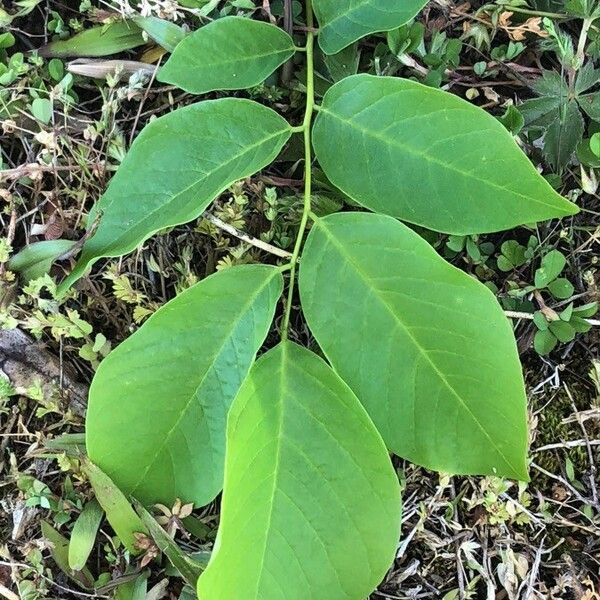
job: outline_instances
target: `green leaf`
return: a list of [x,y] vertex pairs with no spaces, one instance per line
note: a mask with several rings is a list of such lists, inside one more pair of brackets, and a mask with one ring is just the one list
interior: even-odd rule
[[326,94],[314,126],[313,140],[316,155],[322,168],[333,184],[365,207],[438,231],[460,235],[489,232],[512,228],[518,225],[576,213],[577,207],[557,194],[539,174],[518,147],[513,138],[497,119],[454,95],[399,78],[358,75],[335,84]]
[[187,555],[183,551],[159,524],[149,512],[138,502],[133,503],[141,519],[148,529],[152,538],[157,546],[167,557],[171,563],[178,571],[188,584],[195,587],[198,579],[203,570],[202,566]]
[[545,288],[548,284],[556,279],[562,272],[566,264],[566,259],[560,251],[556,250],[552,250],[542,258],[541,265],[536,271],[534,277],[534,283],[537,288]]
[[352,44],[343,50],[333,55],[324,55],[324,61],[333,82],[337,82],[349,76],[355,75],[358,71],[360,59],[360,53],[356,44]]
[[70,569],[68,558],[68,551],[69,541],[44,520],[41,524],[42,535],[52,544],[51,553],[52,557],[62,572],[79,585],[85,589],[91,589],[94,583],[94,579],[90,571],[84,566],[80,571],[74,571]]
[[220,99],[197,103],[174,111],[151,122],[136,139],[105,193],[89,217],[90,228],[94,227],[96,217],[102,215],[94,235],[84,244],[81,256],[73,272],[59,287],[59,294],[64,293],[98,258],[120,256],[133,250],[150,236],[162,229],[187,222],[199,216],[212,200],[236,181],[253,174],[273,161],[291,135],[291,126],[274,111],[255,102],[242,99]]
[[191,93],[200,94],[216,90],[234,90],[250,88],[261,83],[282,64],[292,57],[295,51],[293,39],[284,31],[276,26],[242,17],[231,17],[218,19],[196,31],[179,44],[165,65],[158,73],[158,80],[175,85]]
[[564,343],[572,341],[575,337],[576,333],[572,325],[564,321],[559,320],[557,321],[553,321],[549,323],[549,330],[559,341]]
[[524,125],[524,118],[521,112],[513,105],[509,105],[506,110],[504,114],[500,117],[498,119],[511,134],[516,135],[521,131]]
[[591,317],[595,315],[598,309],[598,302],[594,302],[575,307],[573,311],[575,315],[583,318],[587,318]]
[[74,524],[69,543],[68,552],[68,563],[71,569],[76,570],[82,570],[86,563],[93,548],[98,530],[104,514],[104,511],[96,499],[92,499],[84,507]]
[[589,147],[591,151],[596,157],[600,157],[600,133],[594,133],[589,140]]
[[118,53],[142,45],[146,42],[142,30],[131,20],[120,20],[110,24],[89,28],[65,40],[54,41],[39,49],[39,54],[44,57],[100,57]]
[[148,533],[147,529],[133,509],[127,499],[110,478],[98,467],[86,459],[82,464],[83,469],[88,477],[94,491],[96,498],[106,514],[107,520],[127,550],[134,554],[139,554],[139,550],[136,546],[136,540],[135,533]]
[[596,121],[600,121],[600,93],[592,93],[590,94],[586,94],[578,97],[578,102],[580,107],[592,120]]
[[203,600],[241,598],[245,600],[326,598],[330,600],[363,599],[377,586],[392,562],[399,534],[400,518],[400,496],[397,478],[381,439],[355,396],[331,369],[312,352],[285,341],[257,361],[235,400],[228,419],[226,473],[220,526],[211,561],[199,580],[198,593]]
[[535,311],[533,318],[534,323],[540,331],[544,331],[548,330],[548,321],[545,316],[541,311]]
[[582,141],[584,130],[584,123],[583,118],[575,101],[570,101],[561,106],[556,119],[551,123],[546,132],[544,139],[544,155],[555,171],[560,172],[569,164],[570,160],[578,145]]
[[43,276],[49,272],[52,265],[55,260],[69,251],[74,246],[75,242],[68,240],[49,240],[47,241],[35,242],[29,245],[24,248],[10,259],[8,265],[9,269],[20,274],[25,283]]
[[137,17],[132,19],[135,24],[147,33],[149,37],[167,51],[173,52],[178,44],[186,37],[186,32],[179,26],[172,22],[152,16],[147,17]]
[[548,284],[547,288],[554,297],[558,299],[565,299],[569,298],[573,295],[574,291],[574,286],[568,279],[564,278],[558,278]]
[[49,99],[43,98],[35,98],[31,104],[31,110],[33,117],[45,124],[51,123],[53,108],[52,103]]
[[134,496],[148,505],[158,501],[171,506],[176,498],[202,506],[212,501],[222,488],[226,421],[228,409],[268,332],[283,285],[282,275],[276,268],[264,265],[242,265],[218,272],[185,291],[156,312],[139,330],[119,346],[101,363],[90,389],[86,426],[88,452],[91,459],[111,477],[124,493]]
[[587,333],[591,329],[592,325],[588,323],[585,319],[577,316],[573,316],[569,322],[572,327],[576,333]]
[[416,15],[426,5],[427,0],[403,0],[399,2],[391,2],[387,0],[314,0],[313,5],[315,13],[319,22],[319,45],[326,54],[335,54],[352,43],[372,33],[392,30],[406,23]]
[[422,237],[393,218],[365,213],[344,213],[317,220],[308,237],[302,257],[299,282],[302,305],[311,331],[336,371],[349,384],[368,411],[390,449],[401,456],[433,470],[462,474],[492,474],[527,480],[526,457],[527,439],[525,394],[519,358],[511,326],[489,288],[445,262]]
[[518,110],[524,116],[525,125],[530,126],[547,126],[558,117],[560,108],[563,103],[562,99],[554,96],[544,97],[530,99],[518,106]]
[[555,337],[549,329],[545,330],[538,330],[534,337],[534,349],[539,355],[544,356],[550,353],[556,346],[558,342],[557,338]]
[[134,579],[124,583],[115,588],[114,596],[114,600],[147,600],[147,587],[148,573],[144,572]]

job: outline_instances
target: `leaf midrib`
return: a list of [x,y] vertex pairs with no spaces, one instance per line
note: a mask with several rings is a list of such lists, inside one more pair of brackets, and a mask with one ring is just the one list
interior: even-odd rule
[[[174,424],[167,432],[157,450],[131,490],[132,495],[143,482],[147,474],[154,466],[157,459],[167,445],[171,437],[176,430],[183,419],[187,414],[209,374],[222,354],[223,350],[241,321],[251,308],[253,304],[261,293],[270,285],[273,279],[278,273],[274,268],[273,271],[261,284],[249,298],[240,312],[240,316],[236,319],[222,342],[193,393],[185,404]],[[206,413],[203,406],[202,414]],[[214,446],[211,446],[211,450],[214,450]]]
[[434,372],[471,417],[477,426],[507,465],[512,469],[514,473],[519,473],[520,469],[515,467],[512,463],[498,446],[468,405],[445,377],[427,352],[413,335],[408,327],[395,312],[393,307],[379,294],[379,290],[376,286],[370,285],[371,280],[369,276],[354,259],[344,246],[335,236],[322,219],[315,220],[315,226],[320,227],[332,245],[337,249],[340,254],[349,264],[353,266],[356,272],[364,282],[367,288],[375,291],[374,295],[390,314],[395,322],[400,326],[414,345],[420,354],[430,366]]
[[[213,60],[209,62],[204,62],[192,60],[192,64],[200,65],[201,68],[206,68],[210,69],[216,67],[223,67],[239,63],[251,62],[259,59],[273,56],[293,54],[294,50],[293,43],[288,47],[270,51],[265,53],[261,53],[250,55],[241,56],[238,58],[223,60]],[[168,62],[165,66],[165,71],[168,64]]]
[[278,416],[277,429],[278,432],[276,445],[273,476],[273,481],[269,495],[270,499],[269,510],[265,527],[265,532],[264,541],[260,555],[260,573],[257,579],[256,589],[254,599],[259,600],[259,592],[264,572],[264,566],[273,517],[275,501],[275,496],[277,491],[280,472],[280,464],[283,442],[283,437],[284,409],[285,405],[284,392],[286,388],[285,382],[286,348],[285,341],[281,346],[281,368],[279,374],[280,408]]
[[[347,19],[351,21],[350,16],[359,11],[366,6],[372,4],[372,0],[362,0],[347,10],[342,12],[338,12],[337,16],[331,20],[322,27],[322,30],[326,30],[328,28],[333,28],[334,24],[343,19]],[[381,10],[376,7],[372,7],[377,10]],[[355,22],[353,22],[360,25],[364,27],[363,25]]]

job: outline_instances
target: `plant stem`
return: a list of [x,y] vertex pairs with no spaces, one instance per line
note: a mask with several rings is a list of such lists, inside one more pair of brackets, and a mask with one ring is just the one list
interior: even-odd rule
[[576,55],[576,68],[578,69],[582,67],[585,60],[585,45],[587,41],[589,31],[596,17],[591,17],[583,19],[582,29],[579,37],[577,50]]
[[306,106],[302,128],[304,140],[305,159],[304,176],[304,200],[303,211],[296,240],[290,261],[290,277],[284,318],[282,324],[281,335],[282,341],[288,337],[290,319],[295,287],[296,269],[311,208],[312,182],[312,161],[311,138],[311,127],[315,104],[314,85],[314,41],[312,1],[306,0],[306,19],[307,29],[306,54],[307,77],[306,86]]
[[552,19],[574,19],[570,15],[552,12],[541,11],[535,10],[512,6],[505,6],[504,8],[508,11],[515,13],[519,13],[529,15],[542,17],[546,17]]

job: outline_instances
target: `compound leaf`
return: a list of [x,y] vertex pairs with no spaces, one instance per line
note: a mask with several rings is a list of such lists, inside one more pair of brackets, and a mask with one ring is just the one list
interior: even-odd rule
[[194,32],[182,41],[177,47],[158,75],[159,81],[175,85],[191,93],[200,94],[216,90],[233,90],[244,89],[258,85],[294,54],[294,42],[286,32],[276,26],[242,17],[231,16],[216,20]]
[[337,83],[327,92],[315,123],[313,138],[316,156],[329,179],[346,194],[365,207],[438,231],[459,235],[497,231],[528,223],[577,213],[577,207],[557,194],[530,163],[501,123],[483,110],[451,94],[410,81],[397,78],[356,75]]
[[313,353],[290,342],[284,342],[270,351],[255,364],[234,403],[228,420],[226,473],[220,527],[211,561],[199,580],[199,597],[208,600],[242,597],[246,600],[326,598],[330,600],[364,599],[383,577],[393,558],[400,527],[400,498],[398,482],[382,440],[356,397],[331,369]]
[[148,505],[158,501],[171,505],[177,498],[200,505],[209,503],[222,489],[226,418],[229,407],[268,332],[283,283],[281,272],[273,267],[262,265],[241,265],[219,272],[185,291],[156,312],[140,329],[119,346],[101,363],[91,386],[86,426],[87,449],[92,460],[111,477],[125,494],[131,494]]
[[388,31],[401,26],[414,17],[426,4],[428,0],[403,0],[399,2],[390,2],[390,0],[313,0],[314,10],[320,25],[319,34],[319,45],[326,54],[334,54],[361,38],[375,32]]
[[187,222],[199,216],[213,199],[233,183],[256,172],[273,161],[291,134],[291,126],[274,111],[255,102],[242,99],[221,99],[197,103],[174,111],[151,122],[137,138],[102,198],[88,217],[90,230],[95,227],[96,217],[100,217],[95,233],[83,246],[82,254],[73,272],[59,287],[59,294],[64,293],[98,258],[120,256],[131,251],[153,234],[162,229]]
[[391,217],[362,213],[348,213],[329,216],[315,221],[302,256],[299,284],[303,309],[312,332],[334,368],[361,400],[392,452],[419,464],[438,471],[466,474],[492,474],[526,480],[526,400],[517,349],[510,324],[489,289],[460,270],[446,263],[422,237]]

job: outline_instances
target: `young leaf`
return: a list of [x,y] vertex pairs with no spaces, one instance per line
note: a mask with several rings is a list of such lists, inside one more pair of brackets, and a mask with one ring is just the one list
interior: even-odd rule
[[319,45],[326,54],[334,54],[361,38],[372,33],[392,30],[406,23],[416,15],[428,1],[426,0],[403,0],[399,2],[390,2],[390,0],[313,0],[313,7],[320,25],[319,34]]
[[179,26],[172,22],[152,16],[146,17],[136,17],[132,19],[135,24],[147,33],[149,37],[153,39],[156,43],[169,52],[173,52],[178,44],[186,37],[186,32]]
[[543,288],[556,279],[562,272],[566,264],[566,259],[560,251],[556,250],[552,250],[542,258],[540,268],[537,269],[534,276],[534,283],[537,288]]
[[302,256],[299,284],[303,309],[312,332],[336,371],[349,384],[368,411],[391,451],[430,469],[461,474],[493,474],[526,480],[526,401],[520,363],[511,327],[489,288],[445,262],[422,237],[393,218],[365,213],[344,213],[318,219],[311,230]]
[[255,102],[242,99],[221,99],[197,103],[174,111],[151,122],[136,139],[105,193],[90,215],[89,227],[94,228],[96,217],[100,216],[99,224],[93,236],[84,244],[81,256],[73,272],[59,287],[59,294],[64,293],[98,258],[120,256],[131,251],[153,234],[162,229],[189,221],[199,216],[213,199],[233,183],[258,171],[273,160],[291,135],[291,126],[274,111]]
[[400,498],[398,482],[382,441],[356,397],[331,369],[312,352],[285,341],[256,362],[235,401],[228,420],[226,473],[220,526],[214,552],[206,570],[199,579],[198,592],[202,600],[289,598],[363,599],[377,586],[392,561],[398,538],[400,522]]
[[335,84],[326,94],[314,126],[313,139],[316,155],[325,173],[336,186],[365,207],[438,231],[460,235],[497,231],[523,224],[577,213],[577,207],[557,194],[530,163],[501,123],[486,112],[451,94],[410,81],[397,78],[356,75]]
[[549,354],[556,346],[558,342],[557,338],[552,334],[550,330],[546,329],[547,330],[539,330],[535,333],[534,340],[534,348],[536,352],[542,356]]
[[104,512],[102,508],[96,499],[92,499],[84,507],[74,524],[69,543],[68,552],[68,563],[71,569],[75,570],[79,570],[83,569],[94,546],[96,537]]
[[561,342],[566,343],[572,341],[575,337],[576,331],[570,323],[558,320],[559,321],[553,321],[549,323],[549,331]]
[[147,587],[148,573],[144,572],[136,578],[120,585],[115,589],[114,596],[114,600],[147,600]]
[[80,571],[72,571],[69,565],[68,556],[68,551],[69,541],[44,520],[41,524],[42,535],[52,544],[51,553],[52,557],[62,572],[79,585],[85,589],[91,589],[94,583],[94,579],[90,571],[84,565]]
[[565,299],[569,298],[573,295],[574,291],[574,287],[572,283],[565,278],[558,278],[548,284],[547,288],[555,298],[560,299]]
[[139,548],[137,550],[135,533],[148,533],[146,528],[131,506],[127,499],[110,478],[99,468],[87,459],[82,464],[83,469],[88,477],[98,501],[105,513],[108,521],[127,550],[134,554],[139,554]]
[[66,254],[74,245],[75,241],[57,239],[37,242],[32,243],[24,248],[10,259],[8,265],[10,270],[20,273],[22,278],[25,283],[38,278],[48,273],[54,261],[62,255]]
[[160,70],[157,77],[159,81],[175,85],[191,93],[200,94],[216,90],[233,90],[244,89],[258,85],[294,54],[294,42],[286,32],[276,26],[242,17],[233,16],[218,19],[192,33],[178,46],[164,66]]
[[141,28],[132,21],[124,20],[87,29],[67,39],[54,41],[39,49],[39,54],[44,57],[100,57],[110,55],[142,45],[146,42]]
[[264,265],[241,265],[218,272],[185,291],[156,312],[140,329],[119,346],[101,363],[90,389],[86,426],[88,452],[91,459],[105,471],[126,494],[134,496],[146,504],[160,502],[171,505],[177,498],[203,506],[212,500],[222,489],[226,418],[229,407],[268,332],[283,285],[282,275],[277,269]]
[[543,149],[545,157],[554,170],[560,173],[568,164],[578,145],[582,140],[585,128],[585,124],[576,102],[573,100],[562,104],[556,118],[549,126],[546,131],[544,138],[544,145]]

